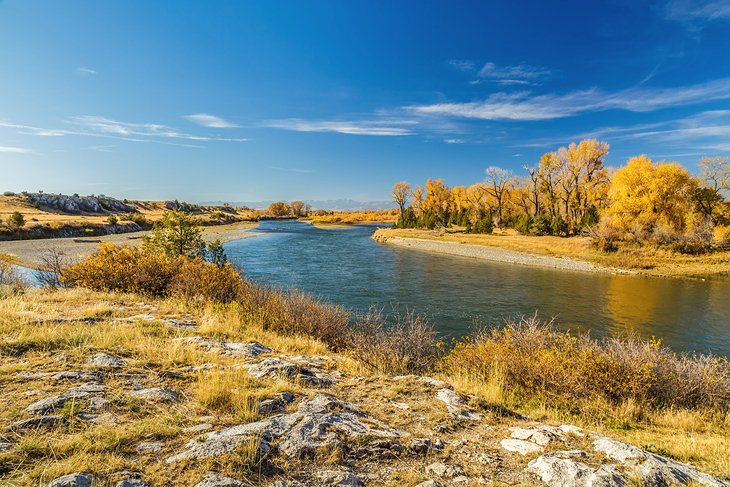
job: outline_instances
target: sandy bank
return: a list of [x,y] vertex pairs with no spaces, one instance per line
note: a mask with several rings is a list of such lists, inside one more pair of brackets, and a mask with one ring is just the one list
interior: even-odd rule
[[[149,231],[127,233],[85,238],[64,238],[29,240],[7,241],[0,242],[0,253],[9,254],[18,258],[21,264],[31,267],[40,267],[43,254],[50,249],[56,249],[63,252],[73,259],[79,259],[95,251],[100,243],[113,243],[119,245],[128,245],[135,246],[141,244],[143,236],[150,234]],[[256,236],[258,234],[250,232],[259,224],[246,222],[227,225],[202,227],[204,239],[209,242],[217,239],[224,242]]]
[[469,244],[447,241],[439,241],[427,239],[395,237],[387,237],[380,234],[373,237],[379,242],[400,247],[451,255],[512,264],[585,272],[601,272],[627,274],[636,274],[632,271],[606,267],[580,260],[566,258],[546,256],[511,250],[490,246]]

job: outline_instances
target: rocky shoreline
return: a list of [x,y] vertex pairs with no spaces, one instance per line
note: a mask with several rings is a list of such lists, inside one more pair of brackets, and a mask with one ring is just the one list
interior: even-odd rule
[[605,267],[588,262],[574,259],[547,256],[527,253],[497,247],[417,238],[391,236],[376,232],[372,238],[380,243],[416,250],[504,263],[581,272],[596,272],[633,275],[637,272],[623,269]]

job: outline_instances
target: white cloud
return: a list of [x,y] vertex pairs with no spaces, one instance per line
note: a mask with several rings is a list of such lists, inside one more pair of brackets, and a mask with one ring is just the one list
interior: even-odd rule
[[89,68],[83,67],[79,67],[78,69],[77,67],[77,71],[80,75],[87,76],[92,76],[97,74],[97,71],[94,70]]
[[495,93],[481,101],[444,103],[403,107],[408,110],[425,115],[442,115],[456,117],[489,120],[513,120],[530,121],[562,118],[586,112],[616,109],[637,112],[647,112],[663,108],[722,99],[730,99],[730,77],[685,87],[665,88],[654,88],[636,87],[612,93],[602,91],[596,88],[559,94],[534,95],[528,91],[515,93]]
[[458,138],[449,138],[444,140],[444,142],[448,144],[462,144],[466,142],[464,139]]
[[0,153],[27,153],[31,152],[31,150],[26,148],[9,146],[0,146]]
[[523,64],[510,66],[504,66],[500,67],[492,62],[486,62],[477,75],[483,78],[489,78],[499,80],[521,80],[523,81],[540,79],[551,75],[551,71],[545,68]]
[[465,60],[453,59],[448,61],[449,65],[458,70],[464,72],[473,72],[476,68],[476,64],[470,60]]
[[699,20],[709,21],[730,18],[730,3],[726,0],[671,0],[667,5],[667,18],[685,23]]
[[263,126],[301,132],[330,132],[354,135],[391,136],[404,136],[411,135],[415,132],[402,125],[412,125],[413,121],[390,121],[386,120],[380,121],[311,121],[294,118],[289,119],[275,120],[264,122]]
[[201,113],[197,114],[187,115],[183,117],[189,121],[202,126],[213,128],[238,128],[239,126],[227,121],[220,117],[208,114]]

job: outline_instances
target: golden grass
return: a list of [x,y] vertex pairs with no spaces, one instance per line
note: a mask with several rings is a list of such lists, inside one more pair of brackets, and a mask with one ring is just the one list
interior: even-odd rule
[[390,237],[417,238],[458,243],[498,247],[520,252],[588,261],[606,267],[631,270],[645,275],[667,277],[697,277],[726,276],[730,275],[730,251],[721,251],[703,255],[688,255],[664,249],[647,246],[641,247],[622,245],[617,252],[608,253],[592,248],[589,237],[524,236],[513,230],[508,230],[491,234],[469,234],[458,231],[447,231],[411,229],[378,229],[374,236],[386,239]]
[[398,217],[398,210],[371,210],[367,211],[351,211],[335,212],[322,215],[310,215],[304,219],[316,226],[320,226],[324,228],[330,228],[345,227],[354,224],[377,223],[391,223],[396,221]]

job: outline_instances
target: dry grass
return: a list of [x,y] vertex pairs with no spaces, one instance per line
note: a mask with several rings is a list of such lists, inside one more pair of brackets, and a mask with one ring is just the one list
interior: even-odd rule
[[354,224],[377,223],[392,223],[396,221],[398,217],[398,210],[371,210],[369,211],[358,211],[336,212],[319,215],[311,215],[304,219],[316,226],[329,227],[340,227]]
[[668,277],[693,277],[726,276],[730,275],[730,250],[701,255],[688,255],[666,249],[648,246],[636,246],[628,244],[621,244],[616,252],[609,253],[600,251],[591,246],[590,237],[525,236],[511,230],[489,234],[468,234],[457,231],[438,231],[411,229],[379,229],[375,235],[386,239],[390,237],[417,238],[450,242],[498,247],[516,251],[556,257],[562,257],[586,261],[608,267],[632,270],[646,275]]

